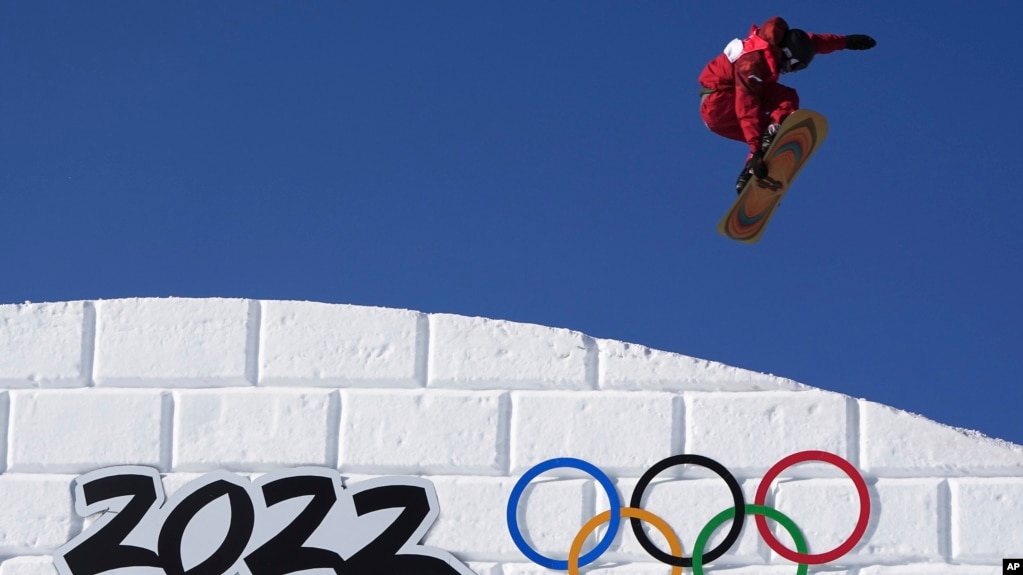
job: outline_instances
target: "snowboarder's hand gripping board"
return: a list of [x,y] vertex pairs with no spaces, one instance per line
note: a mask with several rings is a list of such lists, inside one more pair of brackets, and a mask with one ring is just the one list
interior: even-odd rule
[[769,171],[765,178],[751,178],[736,201],[718,226],[718,231],[726,237],[747,243],[754,243],[759,240],[775,209],[806,162],[823,141],[827,133],[827,123],[823,115],[809,110],[801,109],[789,114],[763,157]]

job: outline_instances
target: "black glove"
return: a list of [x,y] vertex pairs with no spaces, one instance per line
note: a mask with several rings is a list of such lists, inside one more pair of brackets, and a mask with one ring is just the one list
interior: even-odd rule
[[846,49],[853,50],[866,50],[875,47],[876,41],[868,35],[856,34],[846,36],[847,43],[846,45]]

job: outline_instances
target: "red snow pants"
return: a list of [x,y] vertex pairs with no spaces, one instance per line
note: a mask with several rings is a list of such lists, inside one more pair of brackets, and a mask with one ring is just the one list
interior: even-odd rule
[[[702,99],[700,111],[703,121],[711,131],[724,137],[746,143],[747,139],[742,130],[735,108],[735,90],[721,90],[705,95]],[[772,123],[781,123],[790,114],[799,108],[799,98],[795,89],[778,83],[767,83],[762,88],[761,108],[770,118]]]

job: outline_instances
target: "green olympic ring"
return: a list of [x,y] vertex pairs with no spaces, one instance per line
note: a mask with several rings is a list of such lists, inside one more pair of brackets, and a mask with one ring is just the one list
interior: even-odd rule
[[[693,575],[704,575],[703,564],[703,551],[713,533],[726,521],[733,518],[736,512],[735,508],[731,507],[712,518],[699,534],[695,542],[693,551],[692,564]],[[805,554],[808,550],[807,544],[800,530],[793,520],[776,509],[760,505],[745,504],[745,515],[759,515],[768,517],[778,522],[788,531],[795,543],[798,552]],[[807,575],[809,565],[805,563],[798,563],[797,575]]]

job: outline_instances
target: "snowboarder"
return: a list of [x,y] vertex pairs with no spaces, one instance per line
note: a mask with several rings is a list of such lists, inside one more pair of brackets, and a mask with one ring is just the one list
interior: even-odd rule
[[768,173],[762,157],[783,120],[799,107],[798,93],[792,88],[778,83],[779,75],[805,69],[816,54],[825,54],[844,49],[863,50],[873,48],[877,43],[870,36],[858,34],[845,36],[832,34],[816,34],[790,28],[782,17],[772,17],[762,27],[752,26],[746,40],[734,39],[704,68],[699,77],[701,88],[701,117],[711,131],[727,138],[747,143],[751,150],[735,186],[739,194],[752,176],[765,177]]

